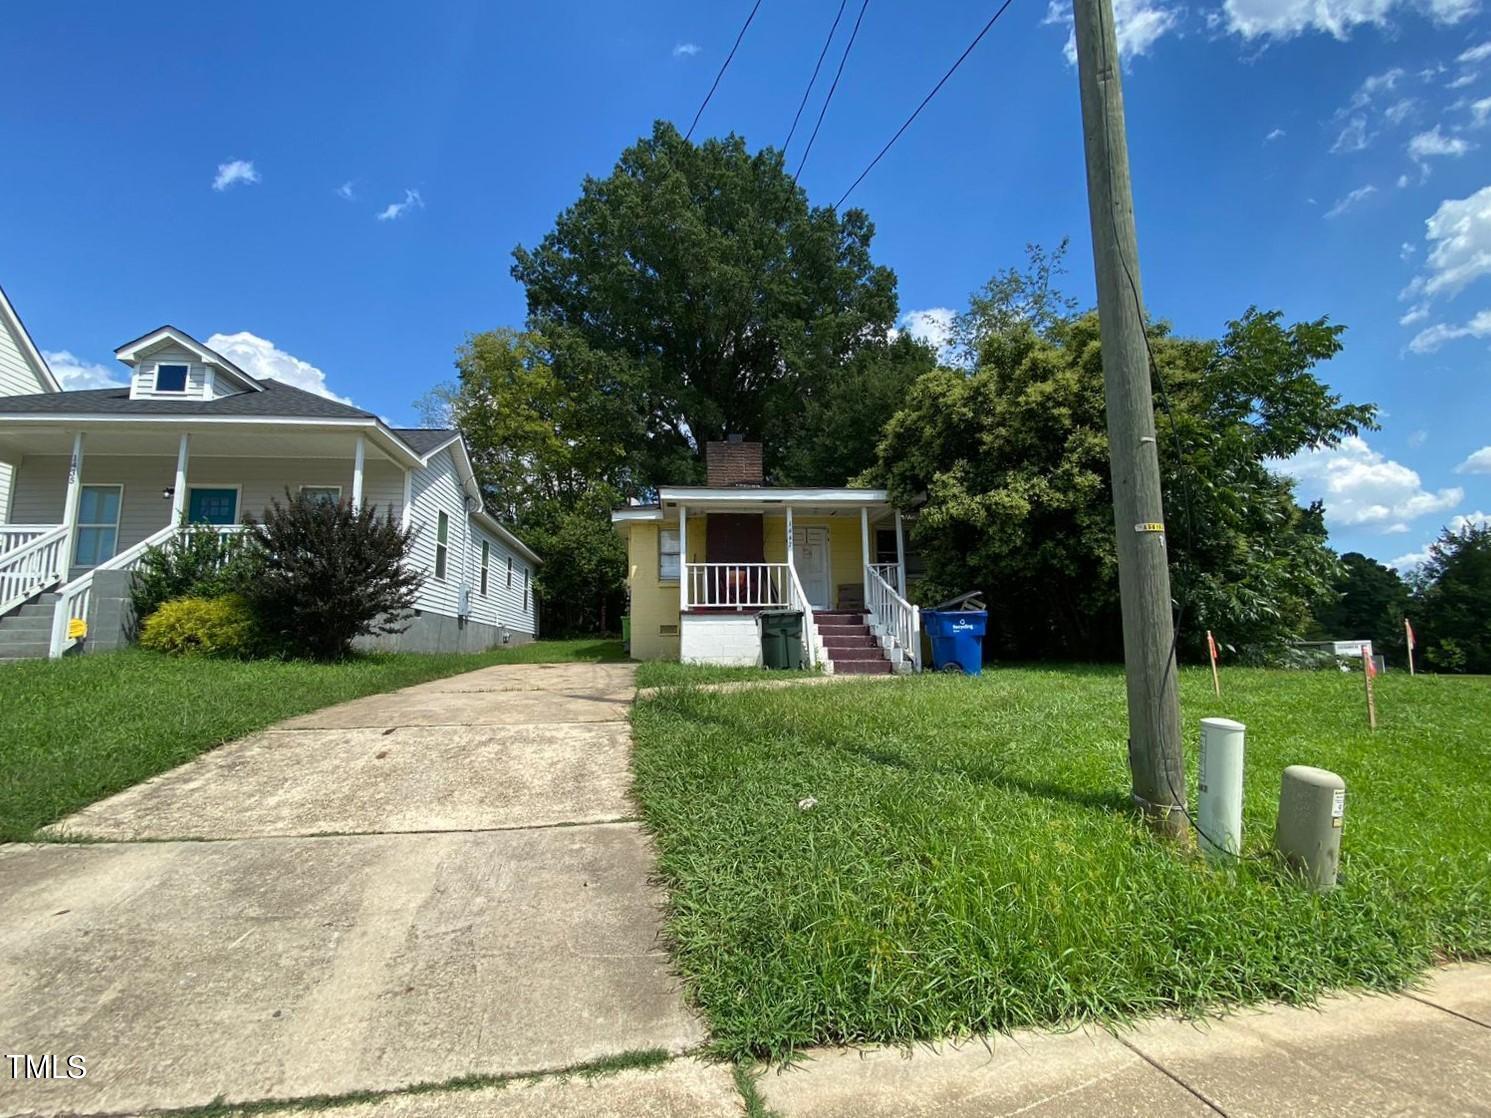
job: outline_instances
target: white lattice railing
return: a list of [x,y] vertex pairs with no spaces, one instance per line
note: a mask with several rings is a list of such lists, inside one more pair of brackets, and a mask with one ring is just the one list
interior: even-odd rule
[[812,607],[803,589],[795,567],[788,563],[789,597],[790,608],[802,611],[802,641],[804,648],[804,663],[811,668],[816,668],[818,664],[818,642],[816,625]]
[[899,586],[899,566],[896,562],[889,563],[879,563],[871,565],[871,570],[877,574],[893,589]]
[[47,534],[56,532],[61,526],[53,524],[0,524],[0,557],[26,545]]
[[914,670],[920,671],[921,665],[920,610],[906,601],[875,567],[866,567],[866,606],[872,625],[882,637],[889,638],[893,660],[898,650],[902,658],[909,660]]
[[[184,527],[168,525],[102,563],[60,588],[51,633],[50,656],[57,659],[82,638],[91,604],[94,574],[102,570],[134,570],[150,548],[162,545],[179,532],[202,530],[201,526]],[[227,525],[214,528],[222,542],[219,563],[225,563],[238,545],[245,527],[240,525]]]
[[0,553],[0,616],[29,599],[28,598],[64,580],[68,534],[66,526],[46,526],[23,543]]
[[789,603],[789,566],[784,563],[688,563],[685,572],[688,593],[687,606],[691,608],[733,608],[738,609],[784,607]]

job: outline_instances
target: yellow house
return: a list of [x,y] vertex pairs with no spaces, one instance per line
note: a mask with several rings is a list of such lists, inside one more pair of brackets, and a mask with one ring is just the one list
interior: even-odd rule
[[706,444],[708,485],[659,488],[654,504],[625,506],[612,512],[613,525],[627,539],[632,658],[732,665],[760,664],[760,640],[756,617],[764,608],[802,611],[804,661],[830,672],[869,674],[913,670],[920,665],[920,618],[905,596],[905,548],[902,518],[882,489],[776,487],[763,484],[760,444],[734,439]]

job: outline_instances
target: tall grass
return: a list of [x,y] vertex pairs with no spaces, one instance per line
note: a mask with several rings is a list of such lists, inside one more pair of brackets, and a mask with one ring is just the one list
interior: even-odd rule
[[[1218,713],[1248,724],[1244,859],[1221,872],[1151,837],[1129,808],[1122,675],[1105,668],[992,670],[980,680],[929,676],[877,685],[718,694],[672,690],[635,708],[637,787],[671,893],[670,931],[678,961],[723,1053],[779,1056],[801,1045],[837,1041],[905,1041],[978,1031],[1080,1022],[1268,999],[1304,1001],[1334,987],[1400,988],[1437,957],[1491,954],[1491,689],[1485,679],[1388,676],[1378,679],[1379,732],[1366,730],[1360,676],[1231,670],[1219,702],[1202,672],[1181,675],[1193,794],[1197,720]],[[1270,852],[1281,770],[1293,762],[1339,771],[1348,786],[1341,887],[1324,897],[1305,892]]]

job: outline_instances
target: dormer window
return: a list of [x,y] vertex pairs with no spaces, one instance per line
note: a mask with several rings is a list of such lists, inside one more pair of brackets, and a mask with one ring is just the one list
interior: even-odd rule
[[182,393],[186,391],[188,375],[188,366],[184,364],[160,364],[156,366],[155,391],[160,392]]

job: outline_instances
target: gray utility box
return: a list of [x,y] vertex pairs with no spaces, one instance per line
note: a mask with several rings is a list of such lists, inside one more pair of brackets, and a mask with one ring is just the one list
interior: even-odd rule
[[1276,845],[1287,860],[1302,871],[1312,889],[1322,892],[1335,888],[1344,818],[1345,786],[1342,777],[1323,769],[1301,765],[1286,767],[1283,774],[1276,830]]

